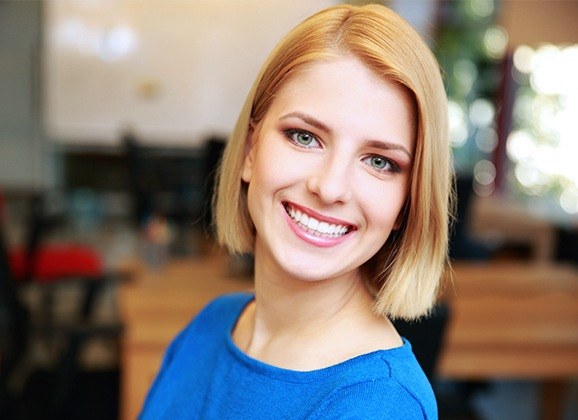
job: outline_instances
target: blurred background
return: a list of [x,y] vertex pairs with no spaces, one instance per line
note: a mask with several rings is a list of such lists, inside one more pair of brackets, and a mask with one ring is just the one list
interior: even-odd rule
[[[2,293],[0,297],[0,418],[134,418],[169,338],[214,294],[250,287],[251,258],[230,258],[212,244],[209,220],[214,168],[259,66],[280,37],[305,17],[337,0],[96,0],[0,1],[0,268]],[[456,265],[456,279],[435,344],[425,352],[435,356],[431,375],[440,403],[440,419],[578,418],[578,311],[578,183],[578,136],[574,125],[578,117],[578,0],[382,0],[417,27],[442,64],[449,101],[451,137],[457,175],[458,217],[452,235],[451,256]],[[526,302],[535,312],[552,314],[556,327],[539,334],[536,357],[519,365],[544,365],[543,370],[508,369],[525,354],[508,353],[512,361],[480,374],[486,359],[460,370],[456,361],[468,332],[484,328],[463,315],[478,301],[451,302],[460,295],[460,264],[478,275],[521,279],[516,288],[536,291]],[[517,290],[507,299],[501,295],[495,298],[515,310],[520,302]],[[520,337],[519,347],[530,341],[514,323],[507,337]],[[539,359],[560,350],[561,367]],[[195,278],[199,284],[180,287],[179,278]],[[538,286],[522,283],[529,275],[536,275]],[[512,319],[529,319],[524,312],[513,312]],[[515,346],[500,342],[487,351]],[[506,325],[511,319],[497,314],[497,321]],[[174,309],[160,308],[159,299]]]

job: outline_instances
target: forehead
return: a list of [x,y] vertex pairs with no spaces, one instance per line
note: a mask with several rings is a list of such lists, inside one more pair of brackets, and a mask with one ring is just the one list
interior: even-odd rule
[[277,93],[266,115],[266,119],[279,117],[279,114],[298,111],[308,113],[335,127],[371,136],[389,133],[397,138],[408,139],[413,143],[416,133],[416,113],[413,98],[407,88],[393,81],[379,77],[358,59],[352,56],[343,56],[332,60],[316,61],[302,68],[285,83]]

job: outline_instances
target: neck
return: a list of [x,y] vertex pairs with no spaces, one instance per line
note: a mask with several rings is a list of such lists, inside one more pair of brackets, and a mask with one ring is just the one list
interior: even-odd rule
[[365,286],[361,275],[358,271],[328,279],[307,280],[291,276],[279,267],[262,262],[271,262],[272,258],[261,258],[257,251],[255,261],[255,303],[250,305],[239,320],[233,338],[237,345],[250,356],[269,364],[297,370],[306,370],[329,366],[352,357],[378,349],[393,347],[400,344],[399,338],[388,321],[375,315],[371,310],[372,298]]
[[258,265],[258,258],[255,271],[256,308],[255,315],[256,326],[259,330],[272,335],[294,331],[302,335],[306,333],[316,334],[341,320],[357,316],[371,311],[371,298],[365,287],[362,277],[358,272],[336,278],[312,281],[295,278],[266,266]]

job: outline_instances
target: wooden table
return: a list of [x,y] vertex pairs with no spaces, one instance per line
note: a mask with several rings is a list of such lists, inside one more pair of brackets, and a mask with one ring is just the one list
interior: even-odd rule
[[[545,381],[550,385],[545,388],[546,405],[544,415],[551,419],[558,418],[555,410],[560,410],[559,398],[563,381],[578,376],[578,272],[570,267],[511,264],[455,264],[453,284],[446,286],[445,295],[451,306],[451,317],[438,370],[440,377],[462,380],[505,378],[518,378]],[[165,348],[177,332],[212,298],[226,292],[251,289],[251,280],[229,277],[226,258],[222,253],[214,252],[201,259],[174,261],[156,271],[137,266],[133,282],[123,285],[119,297],[121,313],[126,324],[126,333],[123,341],[122,362],[123,374],[121,407],[123,419],[134,419],[140,410],[146,392],[158,369]]]
[[223,293],[252,289],[252,281],[249,279],[230,277],[226,258],[221,252],[211,252],[202,258],[194,258],[173,261],[161,268],[151,269],[137,262],[127,269],[133,272],[133,281],[123,285],[119,291],[119,304],[121,315],[126,327],[121,350],[122,381],[121,386],[121,419],[132,420],[137,417],[147,392],[159,368],[165,349],[178,332],[213,298]]
[[543,385],[541,417],[545,419],[558,419],[562,417],[564,385],[569,378],[578,378],[578,270],[569,266],[494,263],[490,264],[459,263],[454,266],[454,281],[446,286],[445,297],[450,303],[451,316],[438,370],[440,376],[458,380],[511,379],[526,379],[540,381]]

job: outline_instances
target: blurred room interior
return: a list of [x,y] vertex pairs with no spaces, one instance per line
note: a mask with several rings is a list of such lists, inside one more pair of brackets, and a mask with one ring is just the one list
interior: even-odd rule
[[[170,339],[213,296],[228,291],[250,288],[251,258],[230,258],[211,240],[210,205],[214,168],[258,67],[280,37],[304,17],[338,0],[145,0],[0,1],[0,331],[0,417],[10,419],[57,418],[134,418]],[[578,0],[382,0],[421,31],[442,65],[449,98],[450,124],[457,179],[458,211],[450,251],[456,272],[443,293],[443,321],[426,326],[436,337],[416,336],[429,363],[442,419],[578,419],[578,136],[574,127],[578,114]]]

